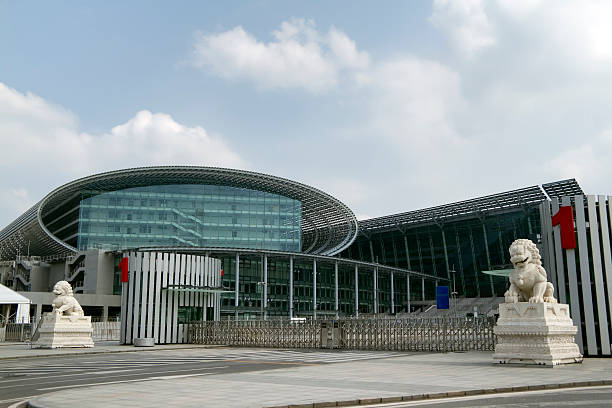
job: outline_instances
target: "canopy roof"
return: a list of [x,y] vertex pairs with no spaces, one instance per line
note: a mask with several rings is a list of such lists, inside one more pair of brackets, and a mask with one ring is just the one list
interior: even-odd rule
[[1,284],[0,285],[0,304],[29,304],[32,302],[27,298]]

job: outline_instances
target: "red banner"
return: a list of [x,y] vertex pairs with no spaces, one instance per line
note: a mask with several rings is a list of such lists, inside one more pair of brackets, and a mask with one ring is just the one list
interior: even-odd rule
[[129,258],[126,257],[122,258],[119,264],[119,266],[121,273],[121,282],[128,282],[128,259]]

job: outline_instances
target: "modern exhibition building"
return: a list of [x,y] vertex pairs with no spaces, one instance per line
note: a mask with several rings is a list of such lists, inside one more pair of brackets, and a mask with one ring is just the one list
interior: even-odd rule
[[[340,201],[315,188],[286,179],[253,172],[203,167],[153,167],[114,171],[79,179],[56,189],[0,232],[0,282],[32,299],[36,316],[50,308],[49,288],[61,278],[70,281],[88,313],[104,317],[120,314],[122,285],[120,261],[128,257],[131,271],[163,271],[164,277],[180,266],[193,281],[147,280],[151,293],[170,303],[169,292],[198,293],[212,298],[181,304],[178,318],[169,310],[167,319],[212,318],[309,317],[407,313],[432,309],[437,285],[450,286],[460,299],[491,300],[478,303],[480,313],[493,313],[507,288],[509,264],[508,247],[516,238],[529,238],[537,244],[559,300],[569,304],[580,331],[579,345],[586,355],[610,355],[610,319],[612,312],[611,208],[607,196],[586,196],[574,179],[523,188],[464,201],[358,222],[350,209]],[[559,208],[572,208],[571,231],[576,238],[575,249],[561,242],[560,228],[552,226]],[[219,260],[220,279],[204,278],[217,276],[208,260]],[[159,340],[177,339],[168,328],[167,338],[160,335]],[[130,302],[137,311],[139,300]],[[143,281],[129,284],[143,287]]]

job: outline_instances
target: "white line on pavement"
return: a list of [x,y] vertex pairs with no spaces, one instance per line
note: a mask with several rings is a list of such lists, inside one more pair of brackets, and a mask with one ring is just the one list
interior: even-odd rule
[[201,376],[212,375],[212,373],[201,373],[197,374],[178,375],[170,376],[163,376],[151,377],[140,379],[127,380],[96,383],[63,386],[43,388],[37,389],[40,391],[52,390],[69,388],[86,387],[92,386],[112,384],[125,383],[156,380],[165,379],[163,380],[172,379],[183,378]]

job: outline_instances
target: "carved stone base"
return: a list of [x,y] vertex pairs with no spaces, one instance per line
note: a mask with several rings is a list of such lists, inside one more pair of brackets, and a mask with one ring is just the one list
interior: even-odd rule
[[78,316],[61,316],[54,312],[49,313],[44,313],[43,320],[38,330],[39,338],[33,345],[34,347],[47,348],[53,348],[70,347],[74,348],[93,347],[94,345],[92,338],[93,329],[91,323],[91,316],[80,317]]
[[494,331],[497,336],[497,343],[493,357],[496,362],[503,363],[554,365],[573,363],[581,363],[583,358],[574,339],[577,331],[569,315],[569,305],[553,303],[536,303],[521,302],[517,303],[504,303],[499,305],[499,318]]

